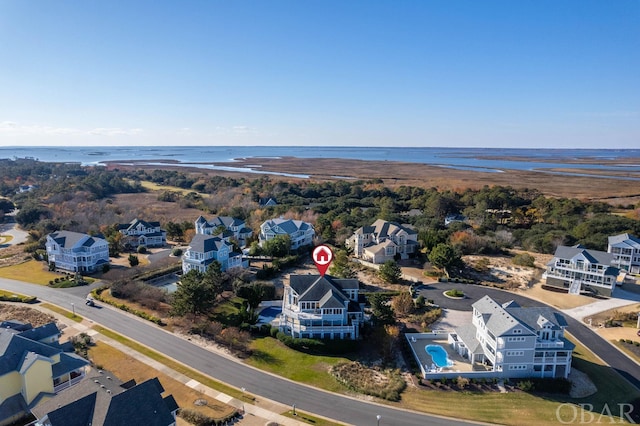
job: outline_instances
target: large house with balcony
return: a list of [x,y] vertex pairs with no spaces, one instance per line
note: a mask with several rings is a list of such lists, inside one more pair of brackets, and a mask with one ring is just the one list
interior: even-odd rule
[[192,240],[188,248],[183,255],[182,260],[182,267],[183,273],[187,273],[192,270],[195,270],[204,273],[212,262],[217,261],[221,264],[222,272],[235,268],[247,266],[243,264],[241,253],[233,251],[233,245],[224,239],[208,235],[196,234]]
[[359,300],[359,283],[357,279],[340,279],[331,277],[327,275],[299,275],[291,274],[290,283],[284,287],[282,310],[279,322],[279,330],[295,338],[344,339],[357,339],[364,320],[363,305]]
[[358,258],[377,264],[383,264],[388,260],[392,260],[397,258],[406,259],[417,252],[418,245],[417,238],[417,231],[407,225],[403,225],[393,222],[389,222],[378,218],[372,225],[359,228],[346,242],[347,246],[353,249],[354,255]]
[[548,263],[545,274],[547,286],[568,290],[568,294],[581,294],[581,293],[602,295],[610,297],[616,284],[616,279],[620,270],[614,266],[614,254],[595,250],[588,250],[582,246],[578,245],[573,247],[559,246],[556,250],[553,259]]
[[608,237],[608,247],[607,252],[613,255],[613,264],[619,268],[635,274],[640,273],[640,239],[632,235],[627,233]]
[[264,242],[271,240],[281,235],[289,235],[291,243],[290,249],[295,250],[304,246],[309,246],[313,244],[313,240],[315,236],[315,231],[313,225],[304,221],[289,219],[285,219],[281,217],[265,221],[260,227],[259,242],[260,246],[263,246]]
[[211,235],[218,236],[224,239],[234,238],[238,243],[241,248],[246,246],[248,239],[252,237],[253,231],[247,227],[244,220],[227,216],[217,216],[207,221],[203,216],[199,216],[195,222],[195,226],[196,234]]
[[100,270],[104,265],[109,263],[109,247],[108,243],[105,239],[85,234],[68,231],[57,231],[46,236],[46,250],[49,264],[54,265],[56,269],[60,269],[73,272],[83,272],[90,273]]
[[564,337],[564,331],[567,327],[567,322],[562,315],[548,307],[522,307],[513,301],[500,305],[487,295],[472,305],[473,306],[472,324],[457,329],[449,337],[449,341],[458,354],[468,359],[473,364],[478,363],[485,364],[500,377],[514,378],[519,377],[567,378],[571,369],[572,352],[575,346]]
[[160,228],[160,223],[156,221],[149,222],[139,219],[135,219],[130,222],[125,224],[118,224],[118,231],[124,235],[123,242],[124,246],[130,248],[136,248],[140,246],[147,247],[163,247],[166,243],[166,232]]
[[35,328],[17,321],[0,322],[0,426],[8,425],[28,415],[32,407],[44,399],[52,397],[57,393],[80,382],[85,375],[88,361],[73,353],[73,348],[59,345],[60,332],[54,322]]

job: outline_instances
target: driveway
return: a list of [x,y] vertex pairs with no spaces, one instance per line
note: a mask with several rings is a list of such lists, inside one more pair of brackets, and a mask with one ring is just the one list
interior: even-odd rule
[[[541,302],[510,292],[484,286],[449,283],[437,283],[421,286],[416,290],[427,299],[433,300],[435,304],[447,309],[462,311],[471,311],[474,302],[487,295],[498,303],[502,304],[512,300],[524,307],[550,306]],[[640,389],[640,370],[636,362],[632,360],[580,321],[567,314],[565,318],[568,324],[567,331],[613,368],[636,388]],[[443,291],[456,288],[465,292],[465,298],[461,300],[450,299],[443,295]]]
[[5,244],[2,244],[0,247],[11,245],[15,245],[26,242],[29,237],[29,233],[23,230],[19,229],[18,224],[13,220],[13,216],[6,216],[7,222],[0,224],[0,235],[9,235],[13,237],[12,239]]

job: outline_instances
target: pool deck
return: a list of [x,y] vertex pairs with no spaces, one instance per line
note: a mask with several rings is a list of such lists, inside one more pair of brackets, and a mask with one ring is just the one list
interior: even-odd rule
[[440,372],[466,372],[477,371],[469,361],[459,355],[451,349],[446,337],[444,335],[442,338],[434,339],[416,339],[416,341],[409,340],[409,342],[420,363],[427,368],[428,368],[434,363],[430,355],[426,352],[425,347],[428,345],[434,344],[442,346],[445,350],[449,359],[454,362],[453,367],[443,367]]

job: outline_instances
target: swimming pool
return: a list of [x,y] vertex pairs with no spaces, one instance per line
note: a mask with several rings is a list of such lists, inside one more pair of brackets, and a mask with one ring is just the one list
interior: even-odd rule
[[426,352],[432,357],[433,362],[436,366],[440,368],[449,367],[453,366],[453,362],[449,359],[446,350],[440,345],[436,345],[432,344],[425,347]]
[[282,310],[281,306],[272,306],[264,309],[259,313],[258,323],[262,324],[266,324],[270,323],[280,314]]

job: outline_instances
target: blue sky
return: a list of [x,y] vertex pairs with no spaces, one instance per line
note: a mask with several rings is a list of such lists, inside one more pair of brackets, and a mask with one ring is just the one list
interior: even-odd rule
[[310,145],[391,146],[640,148],[640,3],[636,0],[511,0],[499,1],[361,0],[147,1],[46,1],[0,0],[0,145]]

